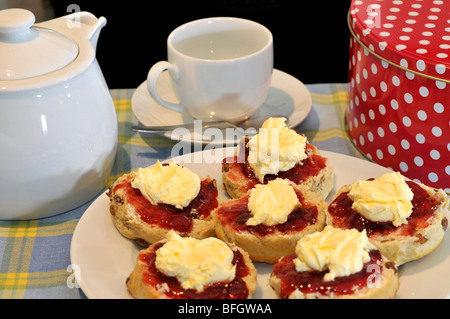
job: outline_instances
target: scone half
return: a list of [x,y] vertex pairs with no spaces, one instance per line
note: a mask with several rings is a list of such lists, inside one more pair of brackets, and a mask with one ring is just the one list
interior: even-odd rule
[[182,288],[176,277],[169,277],[159,272],[155,265],[156,251],[166,243],[165,239],[141,251],[138,256],[136,264],[132,272],[126,280],[126,285],[131,295],[137,299],[250,299],[254,293],[257,287],[257,271],[247,253],[238,247],[230,245],[235,257],[232,262],[236,265],[236,276],[234,280],[230,282],[217,283],[205,288],[203,292],[198,292],[193,289],[186,290]]
[[206,238],[214,235],[214,220],[211,213],[218,205],[218,192],[215,180],[209,177],[201,179],[201,188],[197,197],[193,200],[189,206],[183,209],[178,209],[173,206],[161,204],[153,205],[141,194],[139,190],[132,187],[131,182],[134,177],[134,171],[123,175],[116,180],[109,188],[107,194],[110,199],[110,212],[114,225],[124,237],[134,240],[139,244],[145,247],[162,239],[164,239],[168,231],[173,230],[182,236],[188,236],[199,239]]
[[297,242],[300,238],[307,234],[322,230],[325,224],[325,217],[327,206],[326,202],[316,194],[303,186],[293,185],[302,207],[290,213],[288,220],[285,223],[273,226],[260,225],[252,226],[246,225],[247,220],[250,218],[251,214],[248,208],[249,194],[239,199],[233,199],[222,203],[213,213],[216,223],[215,229],[217,237],[226,242],[234,244],[242,248],[248,252],[252,261],[259,262],[275,263],[282,257],[293,253]]
[[[334,171],[328,159],[322,156],[316,147],[306,142],[306,148],[307,158],[288,171],[284,172],[280,172],[276,175],[266,175],[263,182],[265,183],[276,178],[288,179],[298,185],[303,185],[320,196],[325,199],[328,195],[333,187],[334,177]],[[243,138],[240,142],[239,146],[240,150],[237,154],[246,154],[242,156],[237,155],[225,158],[222,163],[222,179],[225,188],[230,197],[235,199],[244,196],[256,185],[261,183],[255,176],[251,168],[248,163],[248,147],[246,146],[248,142],[248,138]]]
[[278,298],[285,299],[393,299],[399,287],[398,271],[394,263],[389,261],[380,254],[378,250],[375,250],[370,253],[371,258],[370,262],[366,263],[360,272],[344,277],[337,277],[334,281],[327,282],[323,280],[324,273],[316,271],[297,272],[293,261],[296,256],[296,254],[284,257],[275,265],[269,279],[271,286]]
[[413,211],[408,219],[408,223],[395,227],[392,223],[384,222],[373,222],[366,219],[357,212],[351,208],[353,202],[347,195],[350,189],[350,185],[343,186],[334,196],[327,211],[327,224],[340,228],[355,228],[361,231],[366,228],[369,239],[381,252],[385,257],[394,262],[398,266],[410,261],[416,260],[430,253],[439,245],[443,238],[448,224],[447,218],[443,215],[448,206],[448,200],[446,194],[441,190],[436,190],[425,185],[416,183],[412,181],[406,181],[414,195],[412,202],[413,206]]

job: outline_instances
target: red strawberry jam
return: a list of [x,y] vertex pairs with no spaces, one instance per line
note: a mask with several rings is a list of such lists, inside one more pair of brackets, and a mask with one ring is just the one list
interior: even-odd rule
[[297,197],[301,203],[301,207],[293,211],[288,215],[288,219],[285,223],[272,226],[261,224],[253,226],[247,226],[246,223],[248,219],[252,217],[251,213],[248,208],[249,195],[243,197],[228,203],[217,210],[217,215],[222,224],[228,225],[238,232],[247,231],[258,235],[263,236],[275,233],[277,231],[285,233],[301,231],[308,226],[317,223],[318,213],[317,207],[307,202],[304,198],[302,193],[296,190],[295,190]]
[[167,284],[169,289],[165,294],[172,299],[246,299],[250,295],[246,284],[243,279],[249,274],[249,270],[245,263],[244,258],[238,249],[233,250],[234,256],[232,264],[236,266],[236,270],[235,279],[230,282],[221,282],[208,285],[202,292],[198,292],[194,289],[184,289],[176,277],[169,277],[159,271],[155,265],[156,251],[165,244],[163,243],[154,244],[146,253],[140,253],[138,258],[143,264],[143,279],[146,283],[155,287],[162,284]]
[[166,229],[172,229],[181,232],[189,232],[192,228],[194,218],[204,219],[210,216],[211,211],[215,209],[218,205],[217,197],[218,193],[216,186],[215,181],[209,178],[207,178],[201,181],[201,187],[198,195],[188,206],[183,209],[178,209],[172,205],[162,204],[154,205],[141,194],[140,190],[132,187],[131,180],[125,180],[121,183],[115,186],[114,191],[115,193],[118,189],[122,189],[127,200],[136,210],[143,221],[150,224],[154,224]]
[[[284,257],[273,267],[273,274],[281,280],[280,298],[286,299],[297,289],[305,294],[314,293],[318,293],[324,295],[328,295],[332,293],[340,295],[347,294],[351,294],[358,290],[366,287],[369,282],[372,282],[373,271],[370,271],[369,265],[375,264],[380,265],[382,260],[381,254],[377,249],[369,251],[370,261],[364,264],[362,270],[356,273],[343,277],[337,277],[331,281],[324,281],[324,277],[328,271],[307,271],[297,272],[293,260],[298,257],[295,254]],[[381,276],[382,266],[375,268],[380,271],[376,274]]]
[[401,235],[409,236],[415,233],[417,228],[425,228],[431,224],[439,202],[425,190],[416,183],[408,180],[407,183],[414,195],[412,202],[413,208],[411,215],[407,219],[408,223],[396,227],[390,222],[374,222],[365,218],[351,207],[353,202],[348,195],[348,192],[341,193],[329,206],[328,210],[329,214],[333,216],[333,226],[346,229],[354,228],[360,231],[366,229],[368,237],[375,237],[379,235],[386,235],[395,231],[399,230]]

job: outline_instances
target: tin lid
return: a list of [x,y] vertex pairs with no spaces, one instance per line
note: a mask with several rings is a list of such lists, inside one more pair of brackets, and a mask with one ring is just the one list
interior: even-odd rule
[[14,9],[0,10],[0,81],[5,81],[25,79],[49,73],[62,68],[73,61],[78,56],[78,46],[74,41],[57,32],[47,29],[34,27],[35,17],[30,11],[23,9]]
[[365,49],[378,56],[383,60],[408,71],[434,79],[446,82],[450,81],[450,18],[448,6],[443,0],[424,1],[394,0],[352,0],[349,15],[349,26],[352,33]]

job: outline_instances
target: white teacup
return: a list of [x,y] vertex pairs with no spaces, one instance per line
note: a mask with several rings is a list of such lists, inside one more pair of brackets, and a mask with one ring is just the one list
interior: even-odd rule
[[[148,75],[147,84],[148,89],[154,100],[166,108],[189,115],[199,120],[218,120],[239,121],[248,117],[262,106],[267,97],[270,88],[273,69],[273,38],[271,32],[265,27],[253,21],[237,18],[220,17],[203,19],[190,22],[179,27],[170,34],[167,41],[168,53],[168,61],[160,61],[152,67]],[[181,104],[170,103],[160,97],[156,88],[157,81],[161,72],[169,70],[171,80],[174,91]]]

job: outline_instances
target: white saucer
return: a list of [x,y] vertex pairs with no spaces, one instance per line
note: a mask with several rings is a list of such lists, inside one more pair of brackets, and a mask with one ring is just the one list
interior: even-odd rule
[[[310,92],[304,84],[294,77],[284,72],[274,69],[271,86],[267,100],[259,110],[250,117],[269,117],[273,115],[279,115],[288,118],[288,126],[291,128],[295,127],[305,120],[312,108],[312,100]],[[143,82],[136,90],[132,98],[132,110],[139,121],[144,125],[150,126],[186,124],[194,121],[193,117],[184,116],[180,113],[167,109],[156,102],[150,95],[147,89],[147,83]],[[192,136],[172,136],[171,131],[163,135],[174,140],[198,143],[218,145],[229,144],[227,145],[235,144],[239,141],[240,137],[236,136],[227,137],[225,133],[221,136],[197,136],[193,133]],[[162,98],[170,102],[177,103],[179,102],[172,88],[168,72],[164,72],[158,80],[157,89]]]

